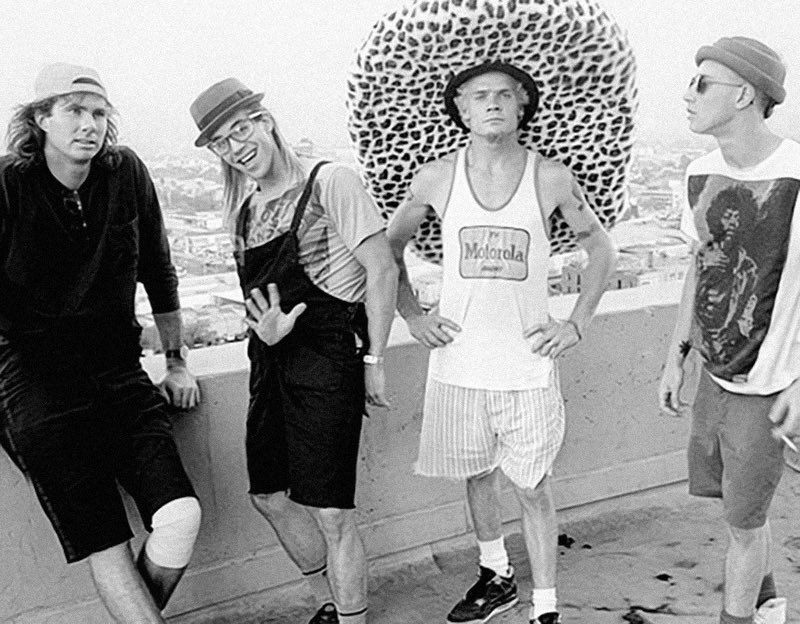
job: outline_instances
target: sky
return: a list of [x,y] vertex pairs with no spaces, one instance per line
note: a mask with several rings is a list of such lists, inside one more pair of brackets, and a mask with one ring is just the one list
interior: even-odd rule
[[[31,100],[33,80],[43,65],[61,60],[97,68],[120,115],[121,140],[144,154],[190,152],[197,132],[188,112],[189,104],[207,85],[233,75],[255,90],[267,93],[264,100],[291,143],[306,137],[323,146],[347,146],[345,91],[347,75],[356,50],[379,17],[410,0],[0,0],[0,127],[5,128],[16,104]],[[800,111],[800,48],[797,44],[797,0],[599,0],[626,32],[637,58],[640,93],[639,133],[643,138],[689,136],[681,97],[695,69],[692,56],[699,47],[723,36],[744,35],[761,39],[780,52],[787,63],[787,103],[777,108],[772,125],[779,133],[795,133]]]

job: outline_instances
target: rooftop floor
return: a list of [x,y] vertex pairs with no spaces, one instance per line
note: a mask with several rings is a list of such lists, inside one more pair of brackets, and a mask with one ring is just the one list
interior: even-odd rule
[[[717,624],[721,597],[722,563],[726,539],[717,501],[689,497],[685,483],[656,491],[605,502],[601,506],[581,511],[578,517],[563,512],[561,520],[561,542],[570,546],[560,546],[558,593],[565,624]],[[370,589],[370,624],[428,624],[445,621],[445,614],[477,577],[477,549],[463,539],[429,559],[372,577]],[[800,474],[787,468],[772,508],[771,519],[774,541],[774,566],[779,594],[790,597],[788,622],[800,622],[800,523],[797,512],[800,493]],[[306,609],[265,607],[258,618],[244,618],[231,615],[212,620],[219,624],[305,624],[315,611],[309,597]],[[531,576],[518,526],[510,526],[506,536],[511,558],[516,568],[521,597],[529,596]],[[519,607],[492,619],[492,624],[527,624],[527,603],[521,599]],[[642,619],[629,615],[635,611]]]

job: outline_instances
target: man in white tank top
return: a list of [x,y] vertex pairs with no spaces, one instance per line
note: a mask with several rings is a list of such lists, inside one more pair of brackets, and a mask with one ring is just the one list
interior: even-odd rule
[[[523,530],[533,575],[531,624],[556,624],[561,621],[556,604],[557,519],[548,475],[563,439],[564,413],[555,363],[556,356],[579,342],[597,306],[615,262],[614,248],[597,218],[584,202],[581,190],[566,167],[525,148],[519,142],[519,132],[535,113],[538,94],[533,78],[510,64],[495,62],[477,66],[456,75],[445,90],[445,101],[452,120],[470,134],[469,146],[422,167],[412,181],[406,201],[396,211],[387,233],[401,271],[397,305],[413,337],[431,350],[417,472],[424,475],[466,479],[468,501],[480,550],[480,578],[448,615],[450,622],[483,622],[518,603],[516,585],[503,540],[496,479],[501,470],[510,480],[523,509]],[[550,319],[547,306],[548,226],[550,215],[558,208],[588,254],[589,262],[583,276],[582,291],[568,320]],[[431,209],[442,219],[443,283],[439,308],[426,315],[413,294],[403,259],[404,248]]]

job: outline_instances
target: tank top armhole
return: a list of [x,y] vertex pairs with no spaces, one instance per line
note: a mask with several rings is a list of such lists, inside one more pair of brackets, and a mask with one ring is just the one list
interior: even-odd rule
[[432,205],[431,207],[441,220],[442,218],[443,220],[445,212],[450,201],[455,183],[455,179],[458,167],[465,148],[458,151],[449,177],[449,184],[447,192],[444,196],[444,200],[440,211],[436,209],[436,207]]
[[535,151],[533,153],[533,184],[536,197],[536,202],[542,222],[544,233],[549,242],[551,239],[551,228],[550,215],[546,215],[544,209],[544,205],[541,199],[539,179],[538,175],[542,159],[541,155]]

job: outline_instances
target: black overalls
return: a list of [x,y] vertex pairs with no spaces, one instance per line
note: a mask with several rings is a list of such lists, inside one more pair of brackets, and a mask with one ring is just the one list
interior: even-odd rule
[[[259,287],[266,296],[268,283],[276,283],[281,297],[281,307],[285,313],[302,301],[308,305],[291,332],[274,346],[267,346],[251,329],[248,350],[251,366],[246,446],[251,495],[287,491],[294,502],[314,507],[353,508],[360,431],[365,399],[362,356],[368,346],[364,304],[343,301],[322,291],[309,278],[299,260],[297,233],[321,163],[314,167],[296,207],[289,231],[260,246],[235,252],[238,273],[245,298],[249,298],[251,289]],[[250,202],[242,208],[235,233],[240,241],[246,241]]]

